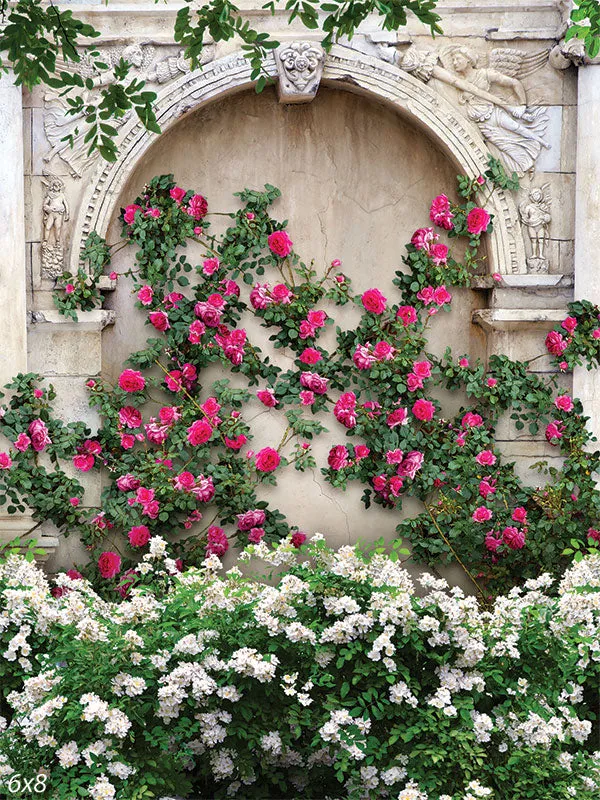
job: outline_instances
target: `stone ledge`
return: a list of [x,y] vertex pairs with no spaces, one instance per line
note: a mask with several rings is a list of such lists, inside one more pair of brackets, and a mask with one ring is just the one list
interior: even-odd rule
[[475,276],[472,281],[471,288],[476,289],[513,288],[520,289],[531,288],[540,289],[561,287],[559,288],[565,288],[573,286],[573,275],[561,274],[507,274],[501,276],[503,280],[497,281],[490,275],[480,276]]
[[38,563],[43,563],[53,556],[59,545],[59,541],[58,537],[45,535],[41,532],[39,536],[34,535],[37,524],[30,515],[15,514],[11,515],[0,516],[0,545],[5,544],[18,537],[21,541],[27,541],[36,540],[36,545],[44,549],[44,555],[35,557]]
[[521,330],[525,328],[550,328],[564,319],[565,313],[563,309],[518,309],[480,309],[473,312],[472,321],[487,331],[508,331]]
[[111,310],[101,309],[96,309],[89,311],[77,311],[78,321],[76,322],[71,319],[60,314],[58,310],[52,309],[32,312],[30,326],[56,325],[61,327],[61,330],[88,330],[101,331],[108,326],[114,324],[116,317],[115,312]]

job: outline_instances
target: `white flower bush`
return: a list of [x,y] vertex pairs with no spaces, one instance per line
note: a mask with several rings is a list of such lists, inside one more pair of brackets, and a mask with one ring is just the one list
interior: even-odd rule
[[277,570],[277,579],[244,575],[239,567],[224,574],[215,555],[201,568],[175,574],[158,541],[148,562],[164,592],[138,587],[119,605],[102,601],[86,581],[59,575],[62,597],[53,597],[47,578],[36,566],[15,555],[0,565],[0,674],[3,692],[0,722],[0,779],[8,796],[35,777],[38,797],[134,800],[167,794],[221,798],[392,798],[400,800],[556,800],[560,798],[595,799],[600,791],[600,760],[597,713],[600,667],[600,556],[591,556],[572,566],[557,587],[547,574],[511,591],[485,610],[460,590],[426,574],[418,590],[397,560],[378,552],[367,555],[349,546],[333,552],[317,534],[299,555],[288,539],[273,550],[260,543],[241,556],[244,562],[259,557]]

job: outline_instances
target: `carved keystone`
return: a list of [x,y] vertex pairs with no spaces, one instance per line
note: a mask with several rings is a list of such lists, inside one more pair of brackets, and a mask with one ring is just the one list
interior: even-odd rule
[[322,75],[325,56],[325,52],[321,46],[312,42],[301,41],[297,42],[290,42],[279,47],[275,52],[275,60],[278,72],[278,94],[280,103],[306,103],[312,101],[316,95]]

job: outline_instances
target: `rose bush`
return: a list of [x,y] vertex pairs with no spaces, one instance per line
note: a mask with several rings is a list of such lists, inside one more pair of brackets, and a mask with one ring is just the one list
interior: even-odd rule
[[[466,286],[481,268],[480,239],[492,226],[491,216],[476,200],[502,178],[492,167],[483,179],[459,178],[459,203],[442,194],[432,201],[430,216],[436,227],[417,229],[393,283],[397,289],[372,287],[357,296],[337,260],[321,276],[298,259],[285,225],[270,217],[270,206],[280,194],[274,187],[240,193],[241,206],[223,236],[210,235],[210,209],[204,196],[177,186],[169,175],[154,179],[122,213],[124,239],[136,248],[135,267],[130,270],[139,307],[153,333],[145,350],[132,354],[115,387],[102,380],[89,380],[90,402],[103,421],[94,435],[81,423],[64,424],[52,416],[53,391],[33,375],[17,376],[0,420],[0,430],[12,444],[0,457],[0,500],[15,512],[31,506],[38,520],[50,519],[65,533],[81,534],[93,557],[85,575],[100,578],[99,557],[108,551],[119,557],[118,570],[97,587],[109,598],[146,579],[135,566],[146,545],[127,533],[141,526],[172,541],[172,555],[188,565],[200,564],[205,555],[262,538],[272,543],[299,531],[261,497],[261,489],[290,464],[299,470],[316,467],[310,441],[333,424],[343,438],[320,466],[326,480],[341,490],[354,480],[364,485],[363,502],[399,511],[406,496],[418,498],[424,510],[414,518],[398,520],[397,535],[410,541],[413,559],[430,564],[458,561],[483,599],[543,570],[562,570],[569,562],[564,552],[595,547],[600,498],[595,485],[598,464],[579,401],[557,390],[556,380],[535,375],[525,363],[494,355],[486,365],[449,351],[440,359],[427,351],[427,334],[438,313],[452,309],[451,285]],[[537,487],[525,486],[495,446],[496,425],[509,415],[518,429],[543,434],[565,460],[561,471],[549,468]],[[600,357],[599,310],[584,302],[573,305],[560,330],[551,332],[546,343],[562,372],[585,359],[591,364]],[[253,453],[251,429],[242,412],[252,393],[274,414],[285,414],[287,429],[282,440]],[[295,360],[287,370],[271,362],[250,338],[242,320],[250,312],[260,319],[276,348],[285,347]],[[100,508],[86,509],[82,484],[62,470],[66,459],[81,473],[102,469],[107,477]],[[323,347],[318,337],[333,321],[331,308],[353,302],[363,314],[354,330],[337,330],[335,347]],[[431,392],[438,387],[465,392],[470,404],[449,417]],[[203,370],[214,363],[246,381],[248,388],[233,388],[226,377],[204,387]],[[207,257],[194,268],[182,253],[187,240],[199,242]],[[95,237],[90,247],[96,262],[108,265],[110,248]],[[440,236],[462,239],[464,255],[458,263]],[[265,521],[249,530],[238,527],[239,516],[261,512]],[[159,390],[163,406],[151,405]]]
[[[47,790],[39,797],[130,800],[176,793],[192,797],[323,798],[423,800],[596,799],[600,780],[597,706],[600,670],[600,557],[589,556],[568,570],[557,588],[551,575],[543,575],[501,597],[485,612],[475,599],[427,574],[418,593],[396,557],[344,547],[335,553],[316,535],[301,556],[288,538],[273,549],[262,543],[248,549],[281,573],[270,583],[244,576],[237,567],[224,574],[216,555],[182,574],[166,555],[166,540],[153,536],[141,566],[165,587],[161,597],[136,587],[123,603],[105,602],[79,574],[57,576],[52,589],[42,571],[15,555],[0,566],[0,670],[6,695],[0,718],[0,780],[9,794],[35,776]],[[244,530],[263,517],[243,517]]]

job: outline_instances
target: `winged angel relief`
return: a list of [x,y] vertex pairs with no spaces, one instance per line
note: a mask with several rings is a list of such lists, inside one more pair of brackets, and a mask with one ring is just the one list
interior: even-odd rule
[[479,56],[464,45],[448,46],[439,52],[410,47],[403,56],[395,57],[399,67],[426,82],[433,77],[459,90],[458,102],[465,107],[467,117],[477,124],[485,138],[500,150],[507,169],[522,174],[533,168],[542,148],[550,148],[544,137],[549,119],[544,107],[528,107],[526,93],[521,81],[544,66],[548,58],[548,50],[530,54],[509,48],[496,48],[490,52],[487,66],[481,66]]
[[[81,90],[86,102],[96,100],[99,90],[114,81],[113,69],[122,57],[132,65],[127,79],[145,79],[147,83],[162,84],[190,71],[189,62],[183,58],[183,52],[156,60],[158,48],[150,44],[135,43],[103,51],[102,56],[109,69],[100,73],[94,69],[92,60],[86,53],[78,64],[78,70],[82,77],[92,79],[92,88]],[[44,156],[44,162],[48,163],[57,155],[69,166],[71,177],[80,178],[85,170],[99,158],[97,150],[88,156],[89,143],[85,141],[86,127],[84,123],[85,113],[67,115],[68,104],[58,91],[48,91],[44,98],[44,130],[51,148]],[[214,42],[210,38],[205,44],[199,65],[207,64],[214,56]],[[118,120],[110,120],[113,127],[122,127],[134,112],[130,111]],[[72,69],[71,64],[57,64],[57,69]]]

